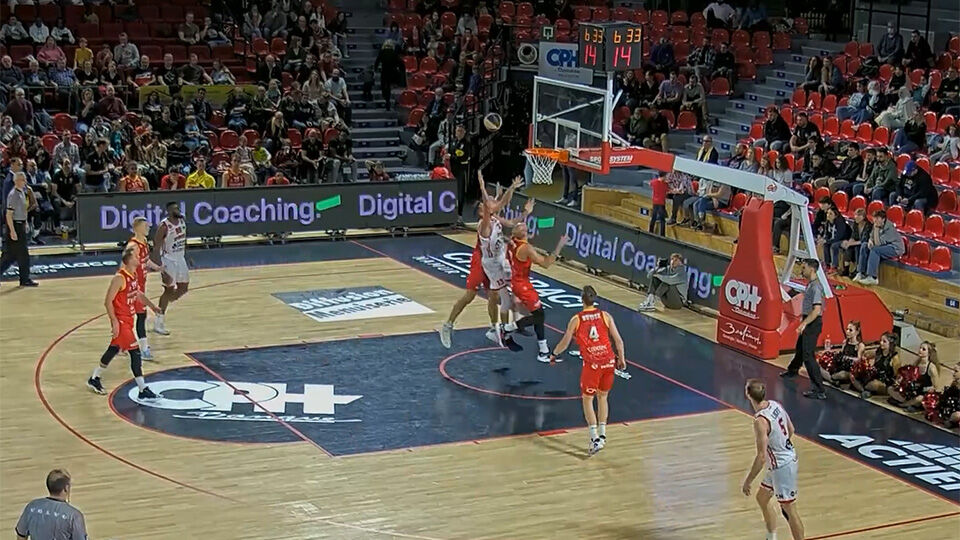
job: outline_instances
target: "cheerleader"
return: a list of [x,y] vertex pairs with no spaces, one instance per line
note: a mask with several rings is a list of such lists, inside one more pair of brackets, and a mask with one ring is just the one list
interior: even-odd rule
[[960,421],[960,370],[954,370],[952,383],[941,392],[930,392],[925,395],[922,400],[922,404],[926,419],[931,422],[942,423],[949,428],[955,427]]
[[832,361],[821,363],[821,372],[825,380],[838,387],[850,381],[850,370],[855,363],[863,358],[865,347],[861,339],[861,325],[859,321],[849,321],[845,331],[845,339],[842,347],[838,352],[833,354]]
[[901,364],[896,344],[896,337],[893,333],[889,332],[881,335],[879,347],[872,353],[872,358],[865,358],[853,364],[850,374],[851,385],[860,392],[863,399],[867,399],[874,395],[887,395],[888,387],[895,381],[897,372],[900,370]]
[[908,366],[901,368],[898,374],[898,383],[888,390],[890,397],[887,402],[898,407],[904,408],[909,412],[916,412],[921,410],[920,406],[925,393],[936,391],[935,382],[939,374],[939,364],[935,344],[925,340],[919,347],[919,358],[916,366]]

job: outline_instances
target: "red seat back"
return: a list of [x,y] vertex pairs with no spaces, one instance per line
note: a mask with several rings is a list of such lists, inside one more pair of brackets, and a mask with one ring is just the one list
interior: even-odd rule
[[846,192],[838,191],[832,195],[832,199],[835,205],[837,206],[841,213],[845,214],[848,213],[848,196]]
[[925,266],[930,260],[930,245],[926,241],[920,240],[910,245],[909,256],[906,262],[913,266]]
[[934,272],[945,272],[951,270],[952,266],[952,259],[950,249],[945,246],[938,246],[933,249],[929,264],[925,266],[926,269]]
[[895,225],[898,229],[902,227],[904,222],[904,211],[902,207],[898,205],[893,205],[887,209],[886,214],[889,221]]
[[937,239],[943,236],[945,223],[943,217],[940,215],[935,214],[928,217],[927,218],[923,226],[923,236],[934,239]]
[[924,226],[924,215],[921,210],[913,209],[907,213],[902,229],[904,231],[913,234],[922,231]]
[[943,241],[956,246],[960,246],[960,219],[954,219],[946,224],[943,237]]
[[681,111],[677,119],[677,129],[682,130],[692,130],[696,129],[697,123],[696,115],[691,111]]
[[950,169],[948,164],[943,162],[939,162],[934,165],[931,174],[933,180],[936,184],[945,185],[949,184]]
[[960,208],[958,208],[958,199],[956,191],[949,189],[941,191],[938,201],[937,210],[949,214],[956,215],[960,214]]
[[849,202],[847,209],[848,214],[852,216],[857,210],[862,209],[866,210],[866,205],[867,205],[865,197],[861,195],[859,195],[852,198]]

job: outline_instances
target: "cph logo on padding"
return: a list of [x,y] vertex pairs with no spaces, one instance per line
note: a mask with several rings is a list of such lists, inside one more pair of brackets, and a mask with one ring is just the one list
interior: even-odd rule
[[762,298],[759,292],[759,288],[755,285],[731,279],[724,286],[724,293],[726,301],[730,304],[733,312],[754,319],[758,318],[757,311]]

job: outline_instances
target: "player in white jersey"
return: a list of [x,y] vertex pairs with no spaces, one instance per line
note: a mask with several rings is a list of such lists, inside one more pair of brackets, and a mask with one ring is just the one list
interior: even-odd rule
[[793,540],[804,540],[804,527],[796,503],[798,457],[791,441],[794,434],[794,427],[787,413],[781,404],[775,401],[765,399],[765,383],[758,379],[750,379],[746,382],[745,393],[755,412],[754,425],[757,454],[742,486],[743,495],[749,496],[752,482],[767,465],[767,472],[760,484],[756,499],[761,509],[767,530],[767,540],[776,540],[776,514],[770,507],[771,498],[775,496],[789,524]]
[[188,292],[189,275],[184,253],[186,244],[186,223],[177,202],[171,202],[166,205],[167,216],[159,225],[155,239],[153,259],[160,264],[164,269],[162,276],[164,291],[159,301],[160,313],[157,314],[154,324],[154,331],[159,334],[168,335],[169,331],[165,328],[165,314],[169,304],[184,296]]

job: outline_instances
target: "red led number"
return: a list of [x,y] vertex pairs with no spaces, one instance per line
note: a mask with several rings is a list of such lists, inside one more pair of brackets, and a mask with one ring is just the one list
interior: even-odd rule
[[613,62],[615,67],[623,66],[628,67],[631,65],[632,49],[628,46],[619,46],[615,48]]
[[587,44],[586,43],[584,47],[584,51],[583,64],[592,66],[596,64],[597,60],[596,59],[597,53],[596,46]]

